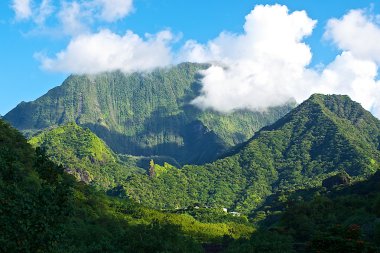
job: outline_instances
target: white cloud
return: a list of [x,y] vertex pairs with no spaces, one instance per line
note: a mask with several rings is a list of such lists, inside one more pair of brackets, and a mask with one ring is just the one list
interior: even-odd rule
[[[367,15],[362,10],[351,11],[340,19],[331,19],[328,23],[325,36],[342,51],[333,61],[325,66],[314,69],[309,66],[312,56],[311,49],[303,40],[311,35],[316,23],[303,11],[290,12],[286,6],[276,5],[258,5],[247,15],[243,33],[239,34],[224,32],[204,45],[192,40],[186,42],[179,53],[174,53],[171,45],[176,40],[168,30],[152,35],[139,36],[130,31],[121,36],[105,29],[93,34],[81,25],[92,20],[82,21],[93,15],[94,3],[99,6],[100,0],[88,2],[92,7],[76,2],[67,5],[67,13],[60,18],[65,21],[67,32],[76,35],[66,48],[52,57],[38,55],[42,68],[51,71],[78,73],[94,73],[117,70],[128,72],[137,71],[145,71],[183,61],[202,62],[213,62],[212,66],[203,72],[201,95],[195,99],[192,103],[202,108],[210,108],[224,112],[240,109],[263,110],[269,107],[281,105],[294,98],[300,103],[314,93],[337,94],[346,94],[380,117],[380,82],[376,80],[380,61],[380,36],[380,28],[375,18]],[[128,15],[129,5],[128,10],[120,8],[122,14],[114,14],[115,19],[120,15]],[[112,7],[116,7],[120,2],[114,1]],[[114,9],[110,8],[106,13],[112,13]],[[103,6],[102,10],[108,9]]]
[[78,36],[71,41],[66,49],[60,52],[53,58],[37,55],[41,62],[43,68],[50,71],[56,71],[74,73],[97,73],[107,71],[121,70],[126,72],[150,70],[156,67],[168,65],[172,62],[172,58],[169,43],[173,40],[173,36],[170,31],[163,31],[154,35],[147,34],[143,39],[129,30],[122,36],[115,34],[108,30],[103,30],[98,33]]
[[247,59],[251,60],[255,57],[268,58],[275,58],[281,60],[296,62],[297,60],[301,64],[308,64],[311,58],[310,47],[301,42],[303,38],[311,34],[316,22],[308,17],[305,11],[299,11],[289,14],[286,6],[274,5],[275,6],[259,5],[254,8],[250,14],[246,16],[246,22],[244,26],[244,33],[240,35],[223,32],[215,39],[207,43],[207,45],[200,45],[193,41],[187,42],[182,53],[182,57],[196,60],[197,56],[203,60],[210,61],[216,60],[221,61],[238,61],[242,59]]
[[52,4],[51,0],[42,0],[42,1],[38,7],[35,11],[34,20],[38,25],[43,25],[48,17],[54,12],[54,8]]
[[380,27],[378,23],[378,16],[367,15],[363,10],[351,10],[340,19],[330,19],[326,28],[325,37],[333,42],[337,47],[343,51],[324,71],[322,75],[322,81],[330,85],[331,93],[341,93],[346,94],[363,105],[367,109],[372,111],[374,115],[380,118],[380,82],[377,78],[380,61],[380,44],[377,42],[380,41]]
[[101,12],[100,17],[104,20],[110,22],[112,22],[125,17],[126,16],[133,10],[133,4],[132,0],[97,0],[97,2],[101,7]]
[[224,32],[206,44],[200,44],[194,41],[188,41],[182,50],[180,59],[201,62],[219,62],[203,72],[202,93],[192,103],[202,108],[211,108],[219,111],[226,112],[246,108],[253,110],[263,110],[269,107],[280,105],[294,97],[300,103],[314,93],[337,94],[346,94],[380,117],[380,82],[376,80],[380,55],[380,28],[373,19],[367,16],[361,11],[351,11],[341,19],[333,19],[329,21],[326,32],[326,37],[332,40],[342,52],[334,61],[317,71],[308,66],[312,56],[309,46],[304,43],[302,39],[311,34],[316,22],[309,18],[304,11],[289,13],[287,7],[278,5],[268,6],[259,5],[247,16],[243,34],[233,34]]
[[[11,7],[14,10],[17,20],[29,19],[36,24],[38,29],[33,30],[52,31],[52,34],[57,34],[54,30],[69,36],[76,36],[85,32],[90,32],[97,29],[100,24],[112,23],[125,17],[133,11],[133,0],[63,0],[59,1],[45,0],[13,0]],[[52,24],[48,24],[44,21],[51,17]]]
[[312,56],[309,46],[302,42],[303,38],[311,34],[316,22],[308,17],[305,11],[289,13],[287,7],[278,5],[270,6],[259,5],[247,16],[243,34],[232,34],[224,32],[206,45],[200,45],[193,41],[187,42],[181,54],[182,59],[206,61],[218,61],[229,66],[225,68],[216,65],[204,72],[202,95],[195,99],[193,103],[204,108],[211,108],[221,111],[229,112],[236,109],[247,108],[255,110],[261,110],[271,106],[281,105],[293,97],[305,97],[299,84],[304,75],[304,69],[310,62]]
[[376,79],[378,68],[375,62],[356,58],[351,52],[343,52],[342,54],[337,56],[335,60],[327,66],[319,76],[312,83],[315,92],[330,94],[338,93],[339,94],[347,94],[354,100],[360,102],[365,109],[372,110],[379,118],[380,109],[378,101],[380,101],[380,83]]
[[66,34],[76,36],[80,34],[90,32],[92,26],[98,22],[106,22],[111,23],[123,18],[127,16],[133,9],[133,0],[103,0],[81,1],[77,1],[62,1],[60,9],[57,16],[61,24],[63,29]]
[[27,19],[31,17],[32,13],[31,4],[31,0],[13,0],[11,5],[13,10],[14,10],[16,17],[17,20]]
[[376,18],[365,14],[364,10],[352,10],[341,19],[333,19],[329,20],[326,30],[325,37],[332,40],[340,49],[352,52],[353,55],[359,58],[364,59],[373,60],[380,64],[380,30],[379,25],[376,24]]
[[85,16],[90,16],[89,12],[83,9],[82,8],[80,4],[78,2],[74,1],[75,2],[62,2],[62,6],[57,16],[58,16],[59,19],[62,25],[62,31],[66,34],[75,36],[89,31],[89,27],[87,26],[83,20],[87,17]]

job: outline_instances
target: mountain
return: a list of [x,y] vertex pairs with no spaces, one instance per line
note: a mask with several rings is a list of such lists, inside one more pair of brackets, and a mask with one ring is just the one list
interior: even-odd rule
[[168,156],[172,157],[181,164],[195,163],[200,164],[215,159],[227,149],[246,140],[262,127],[273,122],[281,117],[294,107],[294,103],[260,112],[253,112],[242,110],[227,114],[218,113],[211,110],[202,111],[189,103],[200,93],[201,88],[199,71],[208,68],[206,64],[183,63],[170,68],[158,69],[150,73],[139,73],[125,74],[121,72],[116,72],[93,75],[73,75],[67,78],[61,86],[54,88],[44,95],[33,102],[23,102],[4,116],[4,119],[28,136],[47,128],[74,122],[81,126],[88,128],[107,143],[114,152],[139,156]]
[[[233,238],[246,237],[254,231],[253,227],[245,221],[234,218],[220,210],[213,221],[202,222],[200,218],[184,214],[165,213],[146,208],[131,201],[108,197],[104,193],[96,191],[93,187],[76,181],[73,176],[65,173],[62,167],[49,160],[41,149],[34,149],[20,133],[2,120],[0,121],[0,252],[73,252],[77,253],[106,252],[203,252],[202,243],[220,243],[226,238]],[[92,157],[97,161],[107,161],[114,158],[101,144],[97,151],[91,148],[81,149],[83,157]],[[83,132],[88,130],[80,130],[74,125],[69,125],[70,131]],[[98,139],[93,139],[89,143],[97,143]],[[85,134],[89,139],[92,134]],[[68,139],[68,143],[75,140]],[[92,149],[92,153],[86,152]],[[74,151],[69,148],[68,152]]]
[[335,95],[323,95],[315,94],[275,123],[260,130],[248,141],[234,150],[231,155],[212,163],[199,166],[187,165],[180,169],[170,169],[158,176],[134,175],[123,184],[126,195],[148,206],[159,208],[180,208],[195,203],[199,203],[209,206],[225,207],[239,212],[250,213],[264,205],[269,196],[293,191],[299,189],[306,189],[321,185],[323,180],[338,173],[345,172],[355,181],[366,178],[377,171],[380,167],[380,121],[347,96]]
[[[151,163],[148,175],[133,173],[115,190],[121,197],[124,193],[127,198],[123,199],[106,196],[91,186],[78,182],[70,175],[64,172],[65,166],[56,165],[52,160],[72,162],[76,166],[105,165],[109,163],[123,164],[118,157],[97,137],[89,130],[72,123],[40,133],[29,141],[34,145],[42,147],[35,150],[18,131],[0,119],[0,232],[0,252],[205,252],[226,249],[222,252],[319,252],[323,253],[342,252],[380,252],[380,202],[379,167],[380,121],[346,96],[315,94],[277,122],[260,130],[248,141],[232,150],[229,156],[211,163],[200,166],[188,165],[178,169],[168,164],[161,166]],[[158,211],[150,209],[135,203],[132,198],[143,204],[163,209],[179,208],[175,210]],[[251,214],[250,224],[244,214],[223,212],[220,207]],[[252,222],[261,229],[255,231]]]
[[48,158],[57,164],[62,165],[65,169],[65,171],[75,176],[78,180],[89,183],[102,189],[108,189],[117,185],[123,180],[133,173],[140,173],[145,171],[129,163],[127,164],[120,161],[120,160],[101,139],[94,134],[88,129],[84,129],[74,123],[69,123],[58,127],[44,131],[31,138],[28,142],[34,147],[39,147],[44,150]]

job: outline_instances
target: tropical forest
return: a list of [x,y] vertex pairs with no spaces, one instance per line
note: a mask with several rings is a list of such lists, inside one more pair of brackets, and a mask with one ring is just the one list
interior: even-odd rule
[[[4,57],[1,61],[0,98],[0,252],[51,253],[328,253],[380,253],[380,81],[377,74],[380,64],[380,4],[365,0],[361,3],[342,3],[337,0],[327,1],[317,5],[308,1],[303,4],[285,0],[275,4],[270,1],[215,1],[89,0],[27,0],[9,0],[0,10],[0,32],[6,39],[0,50]],[[11,60],[9,53],[20,49]]]

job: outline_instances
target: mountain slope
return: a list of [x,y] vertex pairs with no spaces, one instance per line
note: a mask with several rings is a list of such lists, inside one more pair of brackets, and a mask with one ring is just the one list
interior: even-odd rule
[[243,212],[250,212],[261,206],[269,195],[283,191],[289,191],[321,185],[322,180],[343,170],[356,179],[367,177],[380,168],[380,122],[358,104],[352,101],[346,96],[333,95],[329,96],[316,94],[312,96],[307,100],[271,126],[265,127],[246,143],[240,147],[230,156],[202,166],[185,166],[179,170],[171,170],[157,177],[151,178],[137,175],[130,178],[124,185],[127,195],[147,205],[159,208],[170,208],[186,206],[196,202],[212,206],[221,206]]
[[366,180],[351,184],[337,185],[331,188],[319,187],[307,190],[295,191],[276,201],[273,206],[265,206],[263,210],[256,212],[255,219],[260,221],[260,232],[253,234],[251,238],[232,243],[228,248],[226,252],[232,253],[265,252],[333,253],[338,252],[380,252],[380,170]]
[[140,173],[145,171],[130,164],[123,164],[113,152],[107,147],[105,143],[88,129],[84,129],[74,123],[69,123],[56,128],[44,131],[31,138],[29,142],[32,146],[42,148],[46,153],[47,157],[57,164],[62,165],[68,173],[73,174],[77,179],[101,188],[102,189],[108,189],[117,185],[123,180],[133,173]]
[[114,152],[143,156],[160,155],[174,157],[180,164],[191,163],[201,163],[213,160],[226,149],[246,140],[256,131],[280,118],[292,108],[293,104],[277,108],[272,108],[265,112],[238,111],[230,114],[223,114],[211,111],[202,111],[188,103],[200,93],[199,70],[206,69],[207,65],[184,63],[168,69],[158,69],[150,73],[138,73],[126,74],[119,72],[106,73],[92,76],[86,75],[77,76],[73,75],[66,79],[62,85],[51,90],[47,94],[32,102],[22,103],[3,117],[18,129],[29,135],[46,128],[76,121],[78,125],[87,127],[108,144]]
[[[143,207],[131,201],[108,197],[85,184],[76,182],[72,176],[63,172],[63,168],[58,166],[48,159],[40,149],[34,150],[19,132],[0,119],[0,252],[73,252],[77,253],[96,252],[203,252],[201,243],[214,243],[222,241],[226,237],[237,238],[251,234],[254,230],[252,226],[246,223],[238,223],[231,221],[225,214],[219,216],[220,220],[212,222],[202,222],[186,214],[173,214],[160,212]],[[113,156],[109,154],[100,159],[110,158]],[[100,154],[105,154],[104,149]]]

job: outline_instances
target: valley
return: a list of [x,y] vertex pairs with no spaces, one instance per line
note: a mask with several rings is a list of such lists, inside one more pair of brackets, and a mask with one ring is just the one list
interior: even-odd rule
[[120,0],[6,0],[0,3],[0,253],[380,253],[380,2],[371,0],[350,1],[234,0],[212,1]]
[[[29,139],[27,143],[23,136],[1,120],[2,174],[1,185],[5,200],[11,192],[13,201],[2,202],[3,218],[11,206],[24,207],[39,213],[33,221],[29,213],[21,218],[22,209],[15,209],[13,218],[8,217],[2,227],[8,236],[20,236],[20,228],[11,229],[10,223],[14,218],[27,224],[24,237],[37,236],[28,227],[40,224],[43,213],[54,209],[60,212],[51,221],[47,220],[39,235],[47,238],[48,246],[34,238],[33,245],[29,238],[22,244],[7,244],[3,246],[9,251],[42,247],[54,252],[66,247],[63,243],[70,243],[73,252],[88,252],[93,247],[107,251],[119,250],[123,252],[138,248],[145,252],[153,252],[166,249],[170,252],[200,252],[214,248],[224,252],[250,252],[254,249],[269,252],[320,252],[321,245],[326,248],[326,252],[334,252],[338,248],[356,248],[362,253],[363,246],[369,252],[376,252],[378,242],[377,199],[380,194],[377,172],[380,167],[380,121],[347,96],[314,94],[275,122],[262,128],[232,148],[222,148],[226,152],[207,158],[210,163],[180,165],[170,152],[146,156],[130,154],[119,154],[107,145],[107,141],[79,120],[57,123],[38,129],[34,133],[25,127],[19,128]],[[141,233],[157,242],[151,245],[144,240],[133,244],[119,242],[117,236],[130,237],[135,233]],[[111,234],[92,246],[83,233],[99,236],[107,231]],[[35,102],[15,108],[19,110],[32,106],[37,112],[46,107]],[[347,205],[351,207],[350,212],[338,213]],[[16,240],[3,237],[3,242]],[[56,232],[64,239],[55,239]],[[198,154],[208,155],[203,151],[198,149]],[[25,198],[29,199],[27,203],[19,202]],[[12,112],[3,119],[10,119]],[[224,115],[232,120],[233,115]],[[11,118],[16,122],[26,122]],[[55,110],[47,114],[55,114]]]

